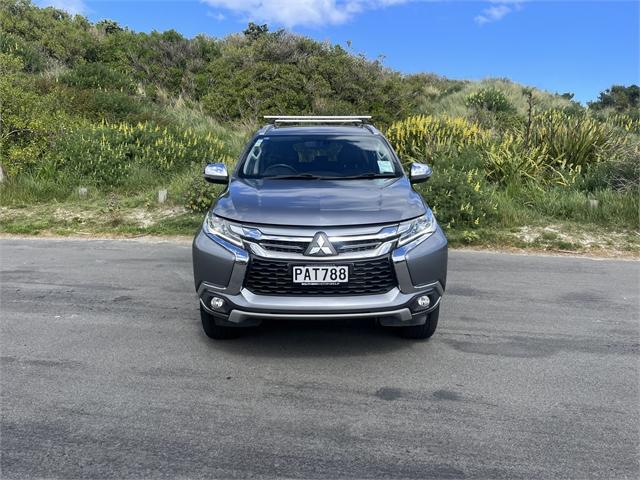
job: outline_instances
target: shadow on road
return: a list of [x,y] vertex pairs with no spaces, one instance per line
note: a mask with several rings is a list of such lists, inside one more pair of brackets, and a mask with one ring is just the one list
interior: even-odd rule
[[412,341],[399,338],[395,331],[375,325],[374,320],[320,321],[297,321],[273,320],[264,322],[260,327],[249,329],[239,338],[227,341],[212,341],[203,335],[203,341],[208,341],[212,347],[227,353],[249,356],[278,358],[301,358],[382,355],[389,352],[409,348],[413,345]]

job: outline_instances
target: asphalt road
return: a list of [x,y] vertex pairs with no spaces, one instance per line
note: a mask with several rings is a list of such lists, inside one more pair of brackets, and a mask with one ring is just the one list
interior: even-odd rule
[[215,343],[202,334],[191,276],[190,245],[183,243],[151,243],[128,241],[79,241],[0,239],[1,317],[1,478],[120,478],[199,477],[408,478],[640,478],[640,262],[452,251],[448,288],[442,307],[439,330],[429,342],[407,341],[366,322],[327,324],[270,323],[237,340]]

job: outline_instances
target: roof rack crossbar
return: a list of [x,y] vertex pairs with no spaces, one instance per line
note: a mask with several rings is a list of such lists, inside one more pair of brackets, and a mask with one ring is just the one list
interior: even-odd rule
[[285,123],[292,124],[296,123],[301,124],[343,123],[354,123],[359,124],[368,123],[372,116],[291,116],[284,116],[270,115],[268,116],[264,116],[264,119],[276,125]]

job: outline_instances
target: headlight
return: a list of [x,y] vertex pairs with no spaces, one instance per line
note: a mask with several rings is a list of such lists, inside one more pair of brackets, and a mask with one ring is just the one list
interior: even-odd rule
[[243,244],[241,237],[232,230],[232,227],[228,221],[216,216],[211,212],[209,212],[206,217],[203,225],[203,229],[206,234],[210,236],[213,235],[221,238],[242,248]]
[[422,216],[407,222],[401,223],[398,229],[400,236],[398,242],[398,246],[401,246],[411,242],[419,238],[424,237],[422,240],[426,239],[435,232],[437,225],[435,218],[431,210],[427,209],[426,213]]

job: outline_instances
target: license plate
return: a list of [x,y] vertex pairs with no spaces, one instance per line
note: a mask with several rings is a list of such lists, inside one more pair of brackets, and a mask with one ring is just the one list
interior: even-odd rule
[[313,265],[313,266],[292,266],[293,282],[302,285],[335,285],[348,282],[349,273],[349,269],[348,265],[334,266]]

